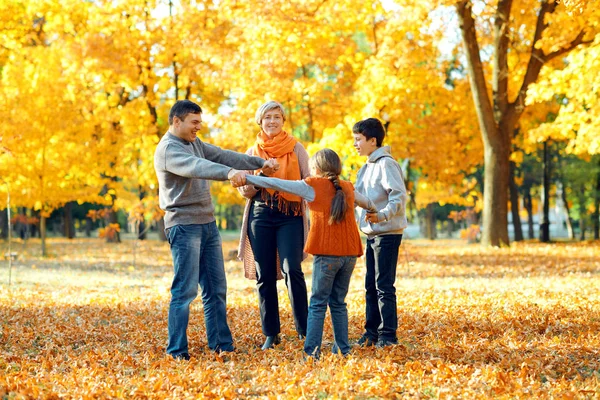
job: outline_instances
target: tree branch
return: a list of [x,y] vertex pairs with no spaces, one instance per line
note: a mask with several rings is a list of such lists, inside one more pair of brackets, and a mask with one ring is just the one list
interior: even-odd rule
[[548,62],[560,56],[567,54],[581,44],[589,44],[593,40],[583,41],[586,31],[582,30],[566,47],[564,47],[547,55],[546,56],[541,48],[536,48],[537,41],[541,39],[543,32],[548,26],[544,21],[545,14],[554,12],[556,8],[556,4],[553,0],[549,3],[544,1],[536,25],[536,31],[534,35],[535,40],[532,45],[531,57],[528,64],[526,73],[517,97],[511,105],[512,111],[518,114],[522,113],[527,93],[528,86],[532,83],[536,81],[543,66]]
[[494,48],[493,71],[493,78],[492,82],[495,120],[499,121],[505,112],[508,105],[508,54],[509,40],[508,31],[510,11],[512,4],[512,0],[500,0],[498,5],[494,22]]
[[542,4],[536,23],[536,28],[531,46],[531,54],[523,81],[518,93],[517,97],[514,102],[510,104],[508,112],[519,115],[523,112],[527,89],[529,85],[537,80],[542,67],[547,60],[541,48],[536,48],[536,44],[542,37],[544,31],[548,25],[545,21],[545,16],[554,12],[558,3],[554,0],[543,0]]
[[[471,88],[483,138],[486,143],[493,139],[496,139],[497,127],[494,120],[493,110],[488,93],[484,70],[480,56],[480,50],[477,39],[474,20],[471,10],[472,6],[469,0],[464,0],[456,3],[456,8],[459,20],[459,26],[462,34],[468,65]],[[489,136],[494,134],[494,137]]]
[[563,55],[570,52],[578,46],[582,44],[589,44],[593,42],[593,40],[589,40],[585,41],[583,39],[585,35],[585,31],[582,30],[572,42],[568,46],[546,55],[546,61],[549,61],[555,58]]

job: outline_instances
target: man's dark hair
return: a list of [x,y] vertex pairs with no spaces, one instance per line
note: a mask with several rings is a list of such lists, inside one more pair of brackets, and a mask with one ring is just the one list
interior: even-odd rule
[[194,114],[198,114],[202,113],[201,107],[195,103],[189,100],[180,100],[175,102],[170,111],[168,121],[170,126],[171,124],[172,126],[174,117],[178,117],[182,121],[184,121],[187,115],[191,113]]
[[380,120],[373,118],[368,118],[355,123],[352,129],[353,134],[361,134],[367,138],[365,139],[376,138],[376,143],[377,147],[381,147],[386,134],[385,130]]

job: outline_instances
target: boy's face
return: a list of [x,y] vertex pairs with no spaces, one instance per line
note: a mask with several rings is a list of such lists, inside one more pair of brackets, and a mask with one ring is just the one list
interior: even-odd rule
[[367,139],[364,135],[359,133],[353,134],[354,142],[354,147],[357,151],[360,156],[369,156],[374,151],[378,148],[377,145],[376,138]]

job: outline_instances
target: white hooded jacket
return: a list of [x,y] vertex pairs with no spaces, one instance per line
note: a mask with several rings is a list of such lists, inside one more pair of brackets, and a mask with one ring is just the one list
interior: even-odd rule
[[406,209],[407,193],[401,168],[397,161],[392,157],[389,146],[382,146],[374,151],[368,158],[366,164],[362,166],[358,173],[356,182],[355,189],[373,202],[378,210],[379,223],[373,224],[365,221],[366,210],[356,207],[357,220],[361,231],[370,237],[388,234],[402,234],[407,226]]

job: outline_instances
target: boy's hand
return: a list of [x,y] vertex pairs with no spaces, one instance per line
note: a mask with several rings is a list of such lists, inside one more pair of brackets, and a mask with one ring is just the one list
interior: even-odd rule
[[380,222],[378,216],[376,212],[367,212],[365,216],[365,221],[369,223],[376,223]]
[[276,159],[272,158],[264,162],[262,169],[262,173],[267,176],[271,175],[280,168],[280,166]]
[[236,187],[244,186],[246,183],[246,171],[242,171],[233,169],[231,169],[228,174],[228,178],[230,181],[232,186],[238,188]]

